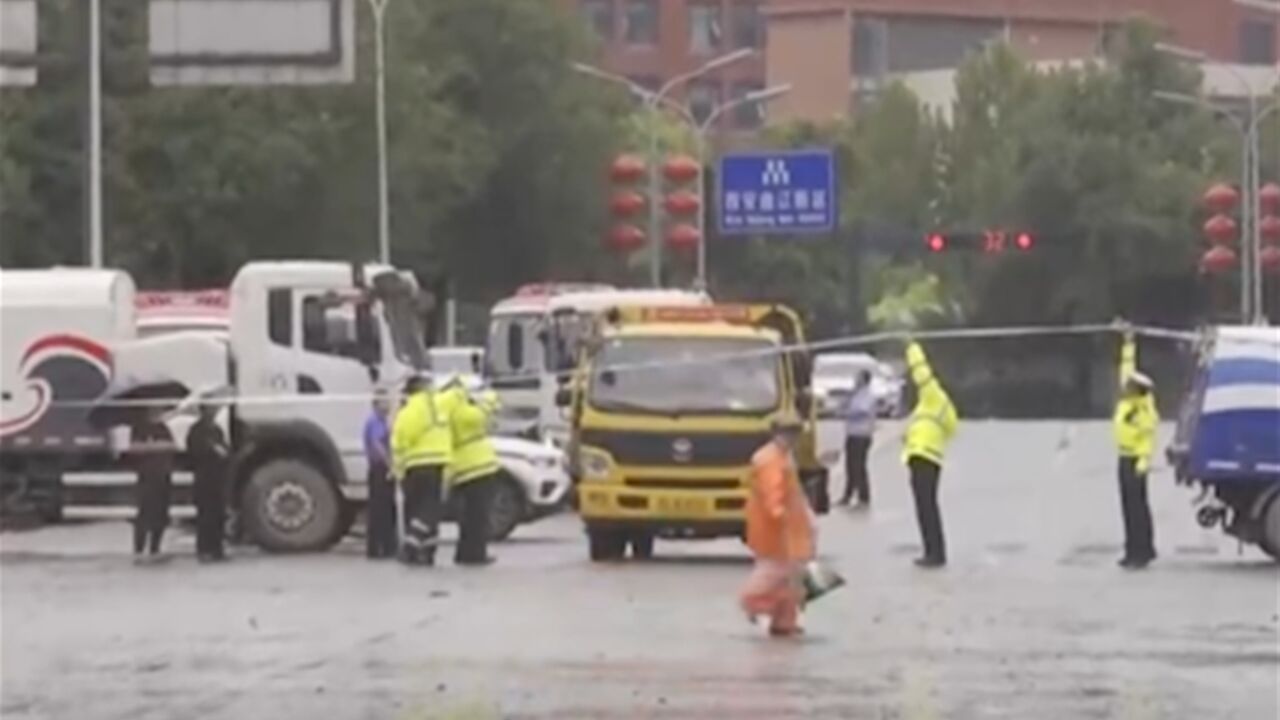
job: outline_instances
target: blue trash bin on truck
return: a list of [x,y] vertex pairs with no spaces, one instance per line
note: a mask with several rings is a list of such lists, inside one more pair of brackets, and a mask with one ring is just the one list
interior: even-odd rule
[[1200,344],[1196,352],[1197,368],[1179,414],[1175,439],[1168,452],[1180,483],[1200,485],[1204,491],[1196,518],[1203,527],[1218,527],[1245,542],[1256,543],[1268,554],[1280,561],[1280,327],[1217,327]]

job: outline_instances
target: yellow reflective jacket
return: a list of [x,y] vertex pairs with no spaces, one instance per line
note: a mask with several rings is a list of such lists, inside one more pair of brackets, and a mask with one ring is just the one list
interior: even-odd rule
[[906,358],[911,380],[917,391],[917,401],[908,421],[902,458],[905,463],[914,457],[927,459],[941,465],[946,447],[956,430],[958,422],[956,409],[949,396],[934,374],[923,349],[918,343],[913,342],[907,347]]
[[1149,392],[1141,395],[1128,395],[1125,390],[1125,383],[1136,370],[1136,344],[1132,338],[1126,338],[1122,346],[1119,373],[1120,395],[1113,418],[1114,434],[1119,453],[1123,457],[1136,458],[1136,468],[1139,473],[1147,472],[1154,449],[1156,432],[1160,420],[1153,393]]
[[451,422],[452,415],[459,403],[461,393],[451,388],[443,390],[423,389],[411,396],[397,414],[392,427],[391,444],[393,467],[397,478],[401,478],[408,469],[424,465],[448,465],[452,457],[454,444]]
[[457,485],[490,476],[498,470],[498,459],[489,432],[490,419],[497,407],[496,397],[490,390],[473,397],[464,395],[450,418],[454,444],[453,453],[446,474],[447,483]]

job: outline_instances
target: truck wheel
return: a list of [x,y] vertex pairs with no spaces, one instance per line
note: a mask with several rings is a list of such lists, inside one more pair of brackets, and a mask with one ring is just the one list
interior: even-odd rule
[[610,562],[622,559],[626,548],[626,537],[619,531],[607,529],[588,529],[590,557],[593,562]]
[[654,535],[641,531],[633,532],[629,537],[629,541],[632,557],[637,560],[649,560],[653,558],[654,553],[655,539]]
[[1280,562],[1280,493],[1275,493],[1268,502],[1261,516],[1259,544],[1264,551],[1274,559]]
[[496,483],[491,494],[489,512],[489,536],[492,541],[502,541],[508,538],[526,516],[524,491],[511,479],[503,475],[489,481]]
[[329,480],[318,470],[307,463],[294,460],[274,460],[266,463],[256,469],[249,479],[243,494],[241,514],[249,536],[264,549],[273,552],[302,552],[322,550],[336,542],[342,519],[341,499]]

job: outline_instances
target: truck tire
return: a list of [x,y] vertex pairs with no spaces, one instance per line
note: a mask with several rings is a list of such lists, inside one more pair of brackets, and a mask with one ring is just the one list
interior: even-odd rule
[[342,519],[342,498],[324,474],[310,464],[295,460],[273,460],[265,463],[254,470],[246,485],[242,497],[241,517],[250,538],[266,551],[290,553],[324,550],[337,541]]
[[507,539],[526,517],[526,500],[522,489],[513,479],[501,474],[491,481],[495,483],[490,497],[489,518],[489,536],[491,541],[502,541]]
[[1275,492],[1262,510],[1259,526],[1259,544],[1262,549],[1275,560],[1280,561],[1280,492]]
[[611,529],[589,528],[588,532],[590,558],[594,562],[614,562],[622,559],[626,551],[627,541],[626,535],[619,531]]

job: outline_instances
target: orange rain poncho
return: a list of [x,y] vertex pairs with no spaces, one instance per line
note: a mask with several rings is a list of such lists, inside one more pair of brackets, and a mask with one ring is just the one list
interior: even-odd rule
[[741,606],[748,616],[768,615],[771,619],[770,630],[773,634],[792,634],[798,631],[797,619],[803,596],[801,581],[804,565],[815,553],[813,520],[789,451],[772,441],[756,451],[752,459],[751,489],[746,508],[747,542],[756,557],[756,564],[740,596]]

